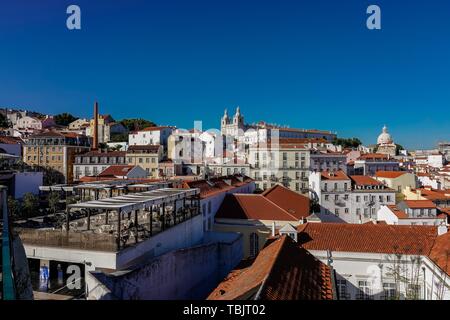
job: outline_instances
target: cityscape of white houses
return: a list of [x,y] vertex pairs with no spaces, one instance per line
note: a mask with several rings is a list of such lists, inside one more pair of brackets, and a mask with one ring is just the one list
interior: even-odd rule
[[364,223],[372,220],[376,220],[376,214],[382,205],[395,205],[395,190],[388,188],[380,182],[368,176],[358,176],[356,175],[348,176],[342,171],[323,171],[311,173],[309,179],[309,186],[312,199],[316,199],[319,206],[318,212],[314,213],[323,221],[341,221],[349,223]]
[[[114,299],[405,299],[450,300],[449,253],[450,171],[448,143],[442,142],[434,150],[400,150],[385,125],[372,146],[357,145],[357,139],[343,139],[331,130],[297,129],[262,121],[247,125],[239,106],[232,115],[226,109],[220,120],[220,129],[203,131],[197,122],[194,129],[185,130],[172,126],[136,126],[130,130],[107,114],[100,115],[96,102],[93,117],[76,119],[65,126],[56,124],[54,116],[9,109],[0,109],[11,126],[0,130],[0,180],[3,209],[10,218],[17,247],[25,249],[14,263],[21,271],[28,296],[53,298],[62,297],[109,300]],[[62,284],[59,270],[66,269],[71,264],[81,269],[80,289],[70,290]],[[41,272],[48,267],[49,279],[42,279]]]

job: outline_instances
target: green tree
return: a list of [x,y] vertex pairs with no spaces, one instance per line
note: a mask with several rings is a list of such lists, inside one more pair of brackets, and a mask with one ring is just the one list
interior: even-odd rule
[[124,119],[119,122],[124,126],[130,131],[134,131],[143,129],[147,127],[152,127],[157,125],[154,122],[150,121],[140,118],[135,118],[131,119]]
[[128,133],[122,133],[118,134],[112,134],[110,138],[110,142],[128,142]]
[[352,137],[354,138],[337,138],[333,140],[333,144],[337,145],[341,145],[344,148],[356,148],[362,144],[362,143],[358,138]]
[[64,126],[66,126],[72,122],[78,119],[78,118],[73,116],[72,114],[66,113],[62,113],[54,116],[54,120],[56,124]]
[[60,194],[56,192],[50,192],[48,196],[48,204],[49,208],[52,213],[56,213],[60,199]]
[[34,194],[30,193],[25,193],[22,200],[23,204],[22,203],[23,209],[24,214],[25,212],[25,217],[29,218],[30,217],[35,216],[39,206],[39,200]]
[[12,220],[15,220],[20,218],[21,216],[21,206],[20,202],[11,196],[9,196],[7,200],[7,203],[10,215],[12,218]]

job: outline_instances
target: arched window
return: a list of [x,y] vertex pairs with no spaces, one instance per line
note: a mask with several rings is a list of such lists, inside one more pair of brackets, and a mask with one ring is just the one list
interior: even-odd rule
[[253,232],[253,233],[250,234],[250,256],[254,257],[255,256],[258,254],[259,250],[259,238],[258,234]]

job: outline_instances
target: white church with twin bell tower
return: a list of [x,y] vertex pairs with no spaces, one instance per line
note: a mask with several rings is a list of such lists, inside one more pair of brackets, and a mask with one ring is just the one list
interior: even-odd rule
[[239,134],[239,130],[241,130],[245,131],[244,117],[240,114],[240,109],[239,105],[236,109],[236,111],[235,115],[231,118],[228,116],[227,109],[225,109],[224,114],[221,120],[221,134],[227,136],[232,136],[237,137]]

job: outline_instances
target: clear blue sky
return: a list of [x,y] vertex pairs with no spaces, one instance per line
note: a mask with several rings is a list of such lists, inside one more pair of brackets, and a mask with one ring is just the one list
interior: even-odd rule
[[[70,0],[10,1],[0,0],[0,106],[14,106],[28,108],[47,113],[69,112],[82,117],[91,116],[93,100],[99,99],[101,113],[110,113],[117,119],[128,117],[144,117],[161,124],[171,124],[191,129],[194,120],[204,120],[204,128],[217,128],[224,108],[234,111],[235,105],[240,105],[247,123],[262,120],[303,128],[330,129],[345,137],[358,136],[367,144],[373,143],[385,123],[396,141],[410,148],[433,147],[438,140],[450,140],[450,1],[438,0],[405,1],[321,0],[140,0]],[[69,31],[66,27],[66,7],[77,3],[82,9],[82,31]],[[382,31],[371,31],[366,28],[366,9],[369,4],[378,4],[382,11]]]

